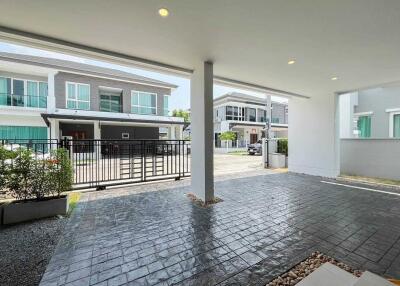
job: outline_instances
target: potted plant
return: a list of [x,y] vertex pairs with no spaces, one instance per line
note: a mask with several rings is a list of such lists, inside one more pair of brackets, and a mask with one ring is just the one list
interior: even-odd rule
[[65,215],[68,211],[68,196],[63,194],[71,189],[73,177],[73,170],[66,150],[62,148],[51,151],[49,157],[35,155],[31,150],[19,148],[15,153],[15,158],[8,164],[2,161],[3,167],[7,169],[5,179],[1,181],[9,194],[17,200],[3,206],[3,223],[8,224],[58,215]]
[[270,166],[273,168],[283,168],[287,167],[288,145],[288,140],[286,139],[278,139],[277,142],[276,149],[277,153],[272,153],[269,155],[270,161]]

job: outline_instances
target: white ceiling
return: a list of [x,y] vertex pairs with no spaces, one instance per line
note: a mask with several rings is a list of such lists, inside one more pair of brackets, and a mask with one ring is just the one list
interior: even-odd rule
[[[394,0],[174,0],[169,1],[153,0],[70,0],[66,1],[44,0],[0,0],[0,25],[95,47],[192,69],[199,60],[214,60],[214,71],[216,75],[311,96],[320,95],[327,96],[334,92],[400,80],[400,0]],[[159,7],[167,7],[170,12],[170,17],[162,18],[156,13]],[[286,61],[296,58],[296,64],[289,66]],[[331,76],[338,76],[340,80],[330,81]]]

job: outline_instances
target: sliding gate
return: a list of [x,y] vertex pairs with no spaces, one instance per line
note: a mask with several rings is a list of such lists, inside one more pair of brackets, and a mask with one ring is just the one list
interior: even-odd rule
[[188,141],[182,140],[67,140],[61,141],[61,146],[67,149],[69,152],[74,171],[74,189],[90,187],[102,188],[108,185],[115,185],[129,183],[142,182],[174,178],[175,179],[190,176],[190,145]]
[[36,160],[50,160],[57,148],[63,148],[67,150],[70,158],[74,173],[73,189],[94,188],[101,189],[111,185],[129,184],[133,183],[167,179],[181,179],[179,178],[190,176],[190,141],[182,140],[85,140],[65,139],[61,140],[13,139],[2,139],[0,143],[5,149],[13,152],[19,149],[29,149]]

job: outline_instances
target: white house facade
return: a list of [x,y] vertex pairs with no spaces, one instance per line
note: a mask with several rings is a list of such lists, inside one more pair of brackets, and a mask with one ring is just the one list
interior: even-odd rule
[[[260,139],[265,137],[268,124],[268,117],[269,115],[271,124],[270,137],[287,138],[288,120],[288,108],[287,103],[282,102],[272,101],[270,96],[263,98],[236,92],[232,92],[214,99],[214,138],[216,147],[220,147],[221,143],[219,139],[220,134],[227,131],[232,131],[236,133],[237,142],[235,144],[242,146],[256,142]],[[266,112],[271,105],[271,113]]]
[[177,86],[122,71],[75,62],[55,59],[8,53],[0,53],[0,139],[61,139],[65,137],[77,139],[159,139],[160,137],[168,139],[182,139],[183,119],[169,116],[168,111],[168,101],[172,90]]

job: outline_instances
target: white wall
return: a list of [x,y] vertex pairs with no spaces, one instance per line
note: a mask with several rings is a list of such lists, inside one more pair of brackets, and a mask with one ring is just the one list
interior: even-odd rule
[[310,99],[292,98],[289,101],[289,126],[288,130],[289,146],[289,171],[293,172],[330,177],[336,177],[339,173],[339,140],[338,127],[335,123],[337,116],[336,108],[337,102],[337,96],[330,94],[320,96],[314,96]]
[[355,124],[354,121],[354,108],[358,103],[358,92],[353,92],[351,93],[343,94],[339,96],[339,100],[340,124],[340,138],[353,138],[354,136],[353,132]]
[[387,179],[400,180],[400,139],[341,139],[341,159],[340,163],[341,167],[341,174],[354,175],[383,178]]

